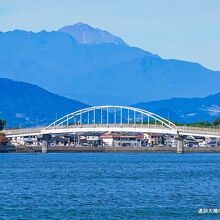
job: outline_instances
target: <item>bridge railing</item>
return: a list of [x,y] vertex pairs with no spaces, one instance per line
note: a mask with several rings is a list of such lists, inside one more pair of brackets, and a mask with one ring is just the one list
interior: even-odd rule
[[[62,129],[70,129],[70,133],[71,132],[71,128],[92,128],[107,127],[134,128],[141,128],[158,129],[158,132],[166,132],[168,128],[167,128],[160,124],[131,124],[133,123],[127,124],[118,124],[112,123],[110,124],[77,124],[69,125],[67,128],[66,125],[61,125],[53,127],[51,127],[45,131],[50,132],[50,130],[57,130],[61,129],[61,130],[57,132],[62,132]],[[213,135],[213,137],[219,136],[220,138],[220,129],[218,128],[210,128],[196,127],[182,126],[177,127],[177,128],[180,133],[185,133],[184,135],[190,134],[194,134],[209,135]],[[7,135],[12,135],[29,134],[30,136],[34,133],[38,133],[40,134],[44,130],[45,132],[44,127],[36,127],[36,128],[16,129],[6,130],[2,131]],[[143,132],[148,132],[146,131],[145,131]]]
[[33,133],[37,133],[41,131],[41,130],[45,128],[46,127],[35,127],[31,128],[23,128],[19,129],[21,128],[15,129],[8,129],[1,131],[7,135],[14,134],[20,134],[31,133],[29,134]]
[[54,129],[71,128],[78,128],[95,127],[127,127],[136,128],[134,127],[143,128],[162,128],[167,129],[167,128],[160,124],[131,124],[133,123],[127,124],[123,124],[111,123],[109,124],[77,124],[69,125],[68,127],[63,125],[56,126],[52,127],[51,125],[50,129]]
[[178,131],[185,132],[193,132],[208,133],[216,133],[220,134],[220,129],[218,128],[209,128],[199,127],[183,126],[178,126]]

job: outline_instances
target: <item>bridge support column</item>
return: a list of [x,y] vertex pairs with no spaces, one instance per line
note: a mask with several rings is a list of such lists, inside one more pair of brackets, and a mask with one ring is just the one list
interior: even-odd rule
[[184,138],[182,136],[178,136],[177,139],[177,153],[184,153]]
[[43,136],[42,134],[42,153],[47,153],[48,151],[48,144],[50,141],[51,137],[52,136],[48,134],[44,134]]
[[42,142],[42,153],[47,153],[48,151],[48,141],[44,140]]

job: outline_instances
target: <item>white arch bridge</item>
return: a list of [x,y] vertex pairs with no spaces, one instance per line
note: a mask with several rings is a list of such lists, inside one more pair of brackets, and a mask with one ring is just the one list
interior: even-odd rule
[[58,134],[78,133],[91,132],[116,132],[143,133],[156,134],[169,135],[186,136],[211,137],[220,138],[220,129],[215,128],[203,128],[183,126],[177,126],[170,121],[154,113],[141,109],[132,107],[120,106],[114,106],[108,105],[106,106],[96,106],[83,109],[74,112],[66,115],[63,117],[55,121],[46,127],[42,127],[22,129],[5,130],[4,132],[8,138],[19,137],[23,137],[43,135]]
[[45,128],[41,130],[42,135],[43,134],[72,133],[81,132],[79,133],[88,132],[132,132],[151,133],[170,134],[174,135],[178,133],[178,129],[173,123],[166,119],[154,113],[145,110],[132,107],[118,106],[95,106],[88,108],[82,109],[75,112],[69,114],[55,121]]

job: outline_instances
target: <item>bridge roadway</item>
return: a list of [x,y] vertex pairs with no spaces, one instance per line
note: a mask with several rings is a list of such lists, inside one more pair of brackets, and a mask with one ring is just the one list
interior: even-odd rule
[[169,129],[165,127],[160,125],[150,124],[151,125],[143,124],[89,124],[81,125],[72,125],[67,128],[66,126],[60,126],[55,128],[45,129],[45,127],[26,128],[22,129],[17,129],[5,130],[3,131],[8,138],[19,137],[38,136],[46,134],[64,134],[73,133],[96,132],[119,132],[144,133],[168,135],[192,136],[197,137],[207,137],[220,138],[220,129],[214,128],[203,128],[197,127],[181,126],[177,126],[175,130]]

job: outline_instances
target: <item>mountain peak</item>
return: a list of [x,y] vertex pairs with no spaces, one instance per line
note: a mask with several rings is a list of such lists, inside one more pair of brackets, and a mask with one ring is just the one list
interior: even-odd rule
[[100,28],[95,28],[87,24],[80,22],[73,25],[71,25],[65,26],[58,30],[61,32],[64,32],[69,34],[79,41],[82,44],[93,44],[112,43],[118,45],[126,45],[126,43],[120,38],[104,30],[98,29]]

